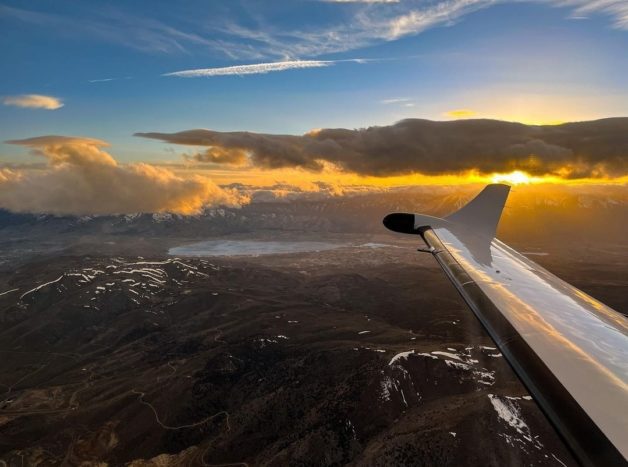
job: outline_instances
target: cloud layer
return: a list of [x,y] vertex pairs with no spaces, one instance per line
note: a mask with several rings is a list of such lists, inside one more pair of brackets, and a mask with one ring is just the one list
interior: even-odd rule
[[6,105],[27,108],[36,108],[50,110],[55,110],[64,106],[63,102],[58,97],[34,94],[26,94],[24,95],[8,96],[3,99],[3,104]]
[[443,122],[415,119],[403,120],[393,125],[354,130],[342,129],[321,129],[301,136],[260,134],[245,132],[221,132],[200,129],[173,133],[139,133],[135,135],[175,144],[209,147],[206,153],[216,155],[205,160],[202,153],[195,158],[200,161],[225,162],[241,161],[246,155],[252,165],[263,168],[277,168],[296,167],[317,171],[322,169],[325,162],[333,163],[342,170],[362,175],[381,176],[403,175],[414,173],[437,175],[475,171],[485,174],[522,170],[534,175],[551,175],[572,179],[625,176],[628,172],[628,118],[616,118],[587,122],[570,123],[554,126],[536,126],[492,120],[466,120]]
[[197,213],[204,207],[214,205],[239,205],[244,199],[234,191],[222,189],[206,178],[198,176],[182,177],[167,169],[143,163],[120,165],[110,154],[102,149],[108,145],[102,140],[57,136],[44,136],[6,142],[31,148],[34,153],[47,159],[47,167],[42,170],[0,169],[0,208],[18,212],[49,213],[61,215],[116,214],[143,212],[169,212],[185,214]]

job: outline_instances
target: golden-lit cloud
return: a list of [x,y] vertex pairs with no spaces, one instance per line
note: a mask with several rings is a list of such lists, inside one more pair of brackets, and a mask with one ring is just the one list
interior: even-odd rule
[[193,174],[182,176],[169,169],[144,163],[121,165],[102,148],[107,146],[106,142],[94,139],[57,136],[44,136],[6,142],[31,148],[33,153],[47,159],[47,168],[39,170],[0,169],[0,207],[17,212],[51,213],[60,215],[115,214],[142,212],[168,212],[184,214],[195,214],[207,206],[220,205],[236,206],[247,199],[233,190],[220,188],[208,178]]
[[206,146],[214,156],[210,162],[241,160],[246,156],[252,167],[262,169],[302,169],[321,173],[330,163],[337,171],[369,177],[395,177],[416,175],[435,176],[459,175],[471,173],[489,177],[496,173],[524,172],[533,177],[554,177],[558,179],[601,179],[625,177],[628,173],[628,118],[615,118],[595,121],[542,126],[492,120],[460,120],[440,122],[414,119],[403,120],[393,125],[352,130],[346,129],[322,129],[299,136],[262,134],[246,132],[221,132],[209,130],[192,130],[175,133],[137,133],[138,136],[160,140],[168,143],[195,146]]
[[456,109],[454,110],[446,111],[444,115],[451,118],[460,119],[469,118],[477,116],[477,112],[474,111],[469,109]]
[[3,99],[3,105],[14,106],[24,108],[33,108],[51,110],[55,110],[64,106],[62,100],[56,97],[36,94],[25,94],[23,95],[8,96]]

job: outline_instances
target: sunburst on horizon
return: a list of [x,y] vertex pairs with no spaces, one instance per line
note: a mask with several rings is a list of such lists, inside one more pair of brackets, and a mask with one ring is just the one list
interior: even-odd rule
[[515,185],[528,184],[538,182],[541,180],[539,177],[534,177],[520,170],[516,170],[509,173],[496,173],[491,176],[491,183],[505,183]]

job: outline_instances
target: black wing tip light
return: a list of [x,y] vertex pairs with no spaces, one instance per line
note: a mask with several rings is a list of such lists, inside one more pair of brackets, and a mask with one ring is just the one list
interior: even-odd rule
[[417,234],[419,233],[417,229],[415,229],[415,215],[408,213],[391,213],[384,217],[383,222],[384,226],[388,229],[395,232],[409,234]]

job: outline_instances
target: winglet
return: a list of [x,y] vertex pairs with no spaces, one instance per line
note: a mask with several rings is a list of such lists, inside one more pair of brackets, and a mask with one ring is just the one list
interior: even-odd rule
[[492,184],[487,186],[473,199],[459,210],[445,218],[450,222],[463,225],[472,229],[476,232],[491,238],[495,236],[498,224],[506,201],[510,190],[510,186],[503,184]]

